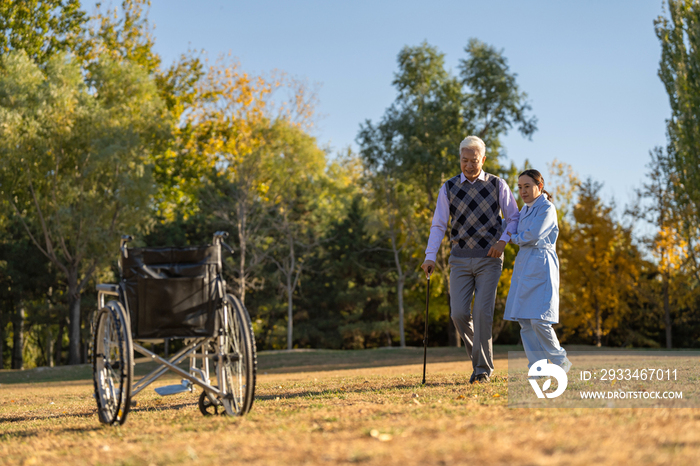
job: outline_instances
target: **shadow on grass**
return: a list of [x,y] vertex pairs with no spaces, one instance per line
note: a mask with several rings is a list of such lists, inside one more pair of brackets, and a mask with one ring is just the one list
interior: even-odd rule
[[[449,380],[439,381],[433,381],[427,380],[426,384],[414,383],[386,384],[385,386],[357,387],[346,389],[334,389],[310,391],[305,391],[297,393],[287,394],[256,395],[255,399],[263,401],[274,400],[278,398],[281,400],[290,399],[336,396],[347,394],[366,394],[370,395],[387,390],[410,390],[422,388],[441,388],[450,387],[477,388],[482,384],[477,383],[471,385],[468,381],[468,377],[464,377],[462,381]],[[507,377],[501,376],[492,376],[490,384],[497,385],[507,383]]]
[[[59,414],[39,415],[33,414],[17,416],[12,416],[0,417],[0,423],[12,423],[28,421],[40,421],[52,419],[67,418],[86,418],[95,417],[95,425],[90,427],[70,427],[51,429],[54,433],[76,432],[79,433],[99,430],[108,426],[101,424],[97,418],[97,411],[66,414]],[[152,407],[136,407],[130,409],[130,414],[135,413],[144,413],[175,410],[198,405],[195,402]],[[13,437],[34,437],[42,435],[45,431],[40,428],[14,432],[10,434]],[[126,422],[128,423],[128,417]]]
[[[298,373],[357,369],[419,364],[423,364],[423,347],[409,347],[407,348],[387,348],[356,350],[316,350],[262,351],[258,353],[258,373],[268,372],[272,374],[287,373]],[[0,370],[0,387],[7,385],[20,384],[50,383],[88,381],[92,380],[92,367],[88,364],[82,365],[54,367],[55,368],[43,367],[27,370]],[[465,349],[456,347],[428,347],[428,364],[444,362],[463,362],[468,360]],[[157,362],[136,363],[134,375],[137,379],[160,366]],[[523,349],[513,345],[495,345],[494,350],[494,359],[506,359],[509,352]],[[188,366],[187,361],[179,365],[186,370]]]
[[90,417],[96,415],[96,411],[89,412],[66,414],[54,414],[42,415],[32,414],[17,416],[0,417],[0,423],[7,423],[29,421],[34,421],[51,419],[66,418],[83,418]]

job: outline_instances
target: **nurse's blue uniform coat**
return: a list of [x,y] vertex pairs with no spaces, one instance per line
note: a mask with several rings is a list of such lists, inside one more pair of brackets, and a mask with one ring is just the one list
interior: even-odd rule
[[512,235],[511,241],[520,247],[515,263],[504,315],[505,320],[530,319],[539,319],[553,323],[559,323],[559,263],[555,245],[559,233],[556,209],[552,203],[547,200],[545,195],[540,195],[529,208],[526,204],[521,211],[517,233]]

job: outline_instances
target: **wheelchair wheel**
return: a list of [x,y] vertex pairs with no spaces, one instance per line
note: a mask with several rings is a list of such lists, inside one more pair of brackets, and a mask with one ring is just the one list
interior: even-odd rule
[[124,423],[130,408],[131,388],[133,376],[133,345],[129,323],[126,313],[122,304],[116,301],[110,301],[106,306],[98,311],[95,320],[92,364],[95,395],[100,423],[115,425]]
[[256,378],[256,358],[254,338],[251,321],[247,311],[237,298],[228,294],[223,303],[221,316],[223,348],[219,348],[219,358],[217,370],[219,385],[224,393],[221,401],[227,415],[244,415],[250,410],[253,404]]

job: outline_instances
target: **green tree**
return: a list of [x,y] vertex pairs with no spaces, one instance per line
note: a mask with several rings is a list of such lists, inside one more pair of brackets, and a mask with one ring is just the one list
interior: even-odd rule
[[36,63],[45,64],[51,56],[63,52],[74,51],[81,47],[84,42],[84,30],[87,19],[86,15],[80,8],[80,0],[0,0],[0,53],[7,54],[12,51],[23,50]]
[[370,234],[368,208],[360,193],[356,193],[342,216],[340,211],[326,230],[321,246],[315,249],[308,261],[308,273],[299,297],[299,307],[304,310],[303,318],[299,318],[296,327],[297,340],[300,346],[355,349],[390,345],[397,334],[395,318],[392,319],[390,296],[392,288],[385,271],[391,268],[392,257],[383,244],[377,244],[375,235]]
[[[53,324],[45,341],[45,345],[53,357],[53,346],[57,338],[56,326],[62,333],[63,327],[55,311],[60,308],[53,300],[59,294],[50,292],[57,280],[55,270],[27,236],[19,220],[13,216],[8,216],[5,224],[0,227],[0,291],[0,356],[5,343],[4,324],[11,322],[13,341],[12,345],[11,368],[21,370],[24,366],[23,356],[26,345],[25,330],[35,322],[49,322],[53,318]],[[53,358],[47,355],[46,364],[53,365]],[[0,369],[4,365],[0,357]]]
[[11,206],[34,244],[55,266],[65,280],[69,317],[69,362],[74,365],[80,361],[80,294],[98,266],[112,255],[118,232],[138,230],[150,219],[149,203],[153,185],[148,164],[154,146],[168,127],[162,125],[163,106],[154,83],[141,68],[128,62],[118,62],[108,59],[97,62],[87,77],[81,71],[79,65],[64,55],[57,55],[49,59],[45,70],[41,69],[22,52],[13,52],[3,58],[0,79],[0,194]]
[[632,243],[631,230],[617,223],[612,216],[613,207],[605,205],[600,198],[601,184],[588,179],[580,185],[578,199],[573,211],[574,223],[570,229],[563,230],[558,244],[561,260],[561,283],[562,322],[566,328],[566,337],[579,330],[586,337],[592,337],[597,346],[601,346],[605,337],[628,317],[631,309],[630,304],[641,272],[642,262],[640,253]]
[[161,60],[158,54],[153,51],[154,40],[147,14],[150,4],[150,0],[122,0],[121,5],[110,9],[102,10],[102,4],[98,2],[96,14],[91,17],[86,40],[78,51],[80,56],[89,61],[94,61],[108,56],[117,61],[129,61],[142,67],[150,74],[158,72],[161,64]]
[[306,260],[313,248],[318,247],[321,239],[319,231],[324,224],[323,220],[329,212],[324,208],[325,166],[325,152],[318,147],[315,139],[296,126],[290,124],[285,120],[279,120],[271,125],[270,132],[265,138],[267,148],[270,152],[272,179],[267,196],[270,208],[270,242],[268,257],[277,266],[279,281],[287,300],[287,349],[293,349],[294,335],[293,331],[294,313],[293,299],[295,291],[306,269]]
[[471,122],[479,137],[485,141],[490,155],[497,156],[500,143],[499,138],[510,130],[515,124],[523,136],[530,138],[537,129],[537,118],[529,115],[531,107],[527,99],[527,93],[521,92],[516,81],[517,74],[511,72],[502,51],[475,39],[470,39],[465,51],[467,58],[461,60],[459,65],[461,82],[465,88],[464,101],[465,120]]
[[[524,136],[530,137],[536,129],[536,119],[528,114],[530,109],[526,94],[520,91],[516,82],[516,75],[509,70],[503,53],[472,38],[465,49],[467,58],[460,63],[460,78],[453,76],[445,69],[444,54],[425,42],[415,47],[404,47],[398,55],[399,68],[393,82],[398,95],[377,125],[368,120],[361,127],[357,139],[363,159],[374,182],[376,202],[384,206],[387,236],[391,238],[392,250],[396,259],[397,289],[403,289],[407,268],[413,272],[422,258],[420,251],[425,245],[429,228],[417,226],[429,224],[440,186],[449,178],[459,171],[458,150],[460,141],[469,134],[481,135],[487,146],[486,171],[499,174],[500,170],[501,143],[499,138],[515,125]],[[437,268],[447,286],[447,298],[449,303],[449,274],[448,269],[449,241],[445,239],[438,255]],[[400,191],[422,200],[414,203],[399,198]],[[401,292],[399,296],[399,316],[403,315]],[[400,218],[401,224],[391,221]]]
[[658,74],[666,89],[671,109],[671,115],[667,122],[667,135],[668,141],[666,153],[659,152],[674,179],[673,189],[677,203],[683,207],[684,212],[682,234],[687,244],[687,251],[693,263],[696,274],[700,268],[700,262],[696,252],[698,248],[698,239],[697,232],[700,227],[700,60],[698,53],[700,46],[700,3],[690,0],[667,0],[668,16],[659,16],[655,21],[655,28],[662,50]]
[[[687,219],[688,204],[679,203],[674,186],[679,182],[675,173],[668,165],[669,161],[660,147],[651,152],[651,160],[648,167],[647,181],[639,192],[637,205],[643,205],[642,209],[635,208],[628,211],[633,218],[644,221],[654,229],[654,233],[641,238],[654,259],[652,267],[654,278],[645,282],[643,288],[649,301],[658,309],[665,332],[666,348],[673,348],[673,334],[674,320],[681,318],[681,310],[693,302],[693,296],[700,291],[697,272],[693,267],[692,246],[688,244],[684,233],[689,226]],[[699,226],[694,236],[700,233]]]

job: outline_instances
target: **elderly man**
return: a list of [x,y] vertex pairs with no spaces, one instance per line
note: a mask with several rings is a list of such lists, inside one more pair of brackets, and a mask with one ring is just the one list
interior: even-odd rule
[[[448,218],[451,217],[451,254],[449,260],[450,268],[451,316],[472,361],[473,371],[469,382],[489,382],[494,368],[492,350],[492,329],[496,290],[502,270],[504,249],[509,239],[508,231],[514,235],[517,231],[519,211],[513,194],[504,180],[481,170],[485,160],[485,143],[477,136],[469,136],[462,141],[459,148],[461,173],[445,182],[439,192],[426,251],[426,258],[421,267],[428,277],[434,271],[437,252],[448,225]],[[506,225],[504,229],[501,212],[505,215]]]

